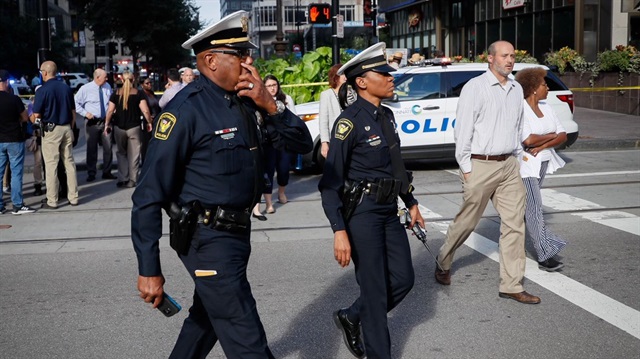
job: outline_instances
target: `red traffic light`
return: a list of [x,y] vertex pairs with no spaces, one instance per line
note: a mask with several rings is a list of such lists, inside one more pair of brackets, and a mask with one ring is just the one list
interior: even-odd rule
[[312,24],[327,24],[331,23],[332,18],[331,9],[331,4],[310,4],[308,9],[309,13],[309,22]]

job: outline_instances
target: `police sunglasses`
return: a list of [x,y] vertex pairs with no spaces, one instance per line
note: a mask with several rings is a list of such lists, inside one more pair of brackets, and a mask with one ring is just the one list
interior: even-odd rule
[[244,49],[224,50],[215,50],[217,49],[210,50],[210,53],[219,53],[236,56],[237,57],[241,59],[248,57],[250,57],[252,53],[252,49],[248,49],[242,48]]

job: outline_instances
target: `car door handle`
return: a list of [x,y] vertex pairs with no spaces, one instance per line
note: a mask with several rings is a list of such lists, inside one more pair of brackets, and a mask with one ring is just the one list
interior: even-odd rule
[[440,108],[439,106],[427,106],[422,108],[424,109],[422,110],[436,110]]

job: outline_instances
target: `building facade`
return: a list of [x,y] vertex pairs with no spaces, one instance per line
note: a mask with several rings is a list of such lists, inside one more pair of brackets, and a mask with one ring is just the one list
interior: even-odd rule
[[[283,5],[282,12],[278,14],[276,0],[253,1],[251,36],[253,42],[259,45],[259,55],[268,59],[274,52],[272,42],[276,40],[277,24],[279,19],[283,19],[283,29],[284,39],[288,41],[290,50],[295,44],[301,53],[323,46],[331,46],[332,40],[332,31],[331,24],[308,24],[308,8],[310,4],[331,4],[331,0],[282,0]],[[365,22],[364,3],[371,0],[339,0],[339,14],[343,15],[344,27],[344,38],[341,44],[358,37],[361,41],[365,46],[375,34],[373,24]]]
[[419,52],[430,57],[440,52],[448,56],[474,56],[485,51],[492,42],[502,39],[512,42],[517,49],[527,51],[540,60],[547,52],[568,46],[583,54],[589,62],[595,60],[597,53],[621,45],[640,45],[640,12],[632,0],[400,0],[378,0],[380,14],[384,13],[388,27],[390,47],[408,48],[413,52]]

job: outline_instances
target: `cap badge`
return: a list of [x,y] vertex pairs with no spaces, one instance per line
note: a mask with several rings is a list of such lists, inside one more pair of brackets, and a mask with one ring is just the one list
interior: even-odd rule
[[248,26],[249,20],[247,16],[242,16],[240,20],[241,21],[242,31],[243,32],[247,33],[248,31]]

